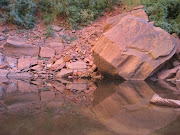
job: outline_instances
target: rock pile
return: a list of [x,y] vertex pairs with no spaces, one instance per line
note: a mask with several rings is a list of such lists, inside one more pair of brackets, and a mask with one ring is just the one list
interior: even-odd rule
[[[88,39],[83,37],[73,42],[69,41],[72,37],[66,33],[73,33],[67,30],[65,31],[61,28],[57,26],[53,26],[54,30],[56,34],[56,36],[52,38],[52,37],[47,38],[42,46],[40,45],[36,45],[28,39],[23,37],[11,36],[3,34],[1,39],[5,41],[4,43],[0,44],[2,48],[2,53],[0,53],[0,60],[1,58],[0,64],[1,76],[12,78],[17,76],[17,78],[22,77],[30,78],[39,78],[37,77],[51,79],[57,77],[57,78],[61,77],[78,78],[94,78],[99,79],[102,77],[96,72],[94,73],[96,66],[94,65],[92,57],[90,53],[90,49],[84,46],[80,46],[81,42]],[[90,38],[93,34],[91,32]],[[63,36],[65,39],[61,39]],[[66,34],[66,38],[65,37]]]

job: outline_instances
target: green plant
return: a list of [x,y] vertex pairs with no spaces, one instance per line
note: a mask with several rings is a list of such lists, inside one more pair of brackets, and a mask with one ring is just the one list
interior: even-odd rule
[[44,24],[48,25],[49,24],[53,22],[54,18],[52,14],[44,14],[42,17]]
[[7,10],[9,7],[11,1],[9,0],[1,0],[0,3],[0,8],[1,8],[5,10]]
[[76,40],[78,38],[76,37],[68,37],[64,35],[61,37],[65,40],[64,41],[68,43],[68,42],[72,42]]
[[54,18],[55,20],[57,16],[60,16],[66,18],[73,28],[77,28],[78,25],[86,25],[99,16],[104,12],[104,10],[108,8],[108,9],[112,10],[115,3],[120,2],[120,0],[52,0],[39,0],[38,3],[39,9],[41,13],[42,11],[44,15],[43,20],[45,19],[45,21],[43,21],[48,23],[53,21]]
[[29,28],[33,28],[35,23],[36,18],[35,16],[36,4],[31,0],[1,0],[0,3],[0,7],[4,12],[5,13],[0,12],[0,17],[3,18],[3,21],[9,21],[14,23],[18,25],[18,26],[22,26],[28,29]]
[[53,26],[48,25],[46,29],[46,33],[44,35],[47,37],[45,38],[49,37],[53,37],[54,35],[54,31],[52,27]]
[[[0,13],[0,23],[2,23],[7,22],[5,21],[9,18],[8,17],[6,12],[8,11],[10,3],[10,0],[1,0],[0,3],[0,10],[1,8]],[[3,13],[2,11],[3,9]]]
[[35,23],[36,18],[35,15],[36,4],[31,0],[15,0],[15,1],[11,3],[10,8],[10,14],[9,12],[10,17],[10,21],[14,22],[16,24],[24,27],[28,29],[29,28],[33,28]]
[[41,38],[38,36],[34,36],[34,39]]
[[171,33],[175,33],[180,36],[180,0],[142,0],[143,6],[144,4],[144,9],[148,15],[150,21],[155,21],[155,26],[162,27],[160,28],[164,29],[171,34]]
[[28,33],[25,37],[25,38],[29,38],[29,37]]
[[6,14],[0,12],[0,23],[2,23],[6,22],[7,18],[8,18]]
[[17,30],[16,32],[17,34],[21,34],[25,32],[25,30]]
[[66,19],[73,28],[77,28],[81,25],[86,25],[88,24],[99,16],[103,15],[103,12],[108,9],[108,10],[112,10],[113,9],[113,5],[120,2],[122,0],[0,0],[0,7],[3,11],[4,12],[0,12],[0,20],[5,21],[10,21],[18,25],[18,26],[22,26],[28,29],[34,27],[36,18],[35,13],[37,12],[41,12],[42,14],[42,18],[44,23],[48,25],[54,21],[59,16]]
[[139,5],[140,4],[140,0],[122,0],[122,2],[125,6],[127,10],[132,10],[134,7]]

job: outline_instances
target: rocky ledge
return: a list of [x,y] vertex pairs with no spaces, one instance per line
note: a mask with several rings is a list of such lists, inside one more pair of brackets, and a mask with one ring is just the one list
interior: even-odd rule
[[[95,66],[93,62],[93,59],[90,53],[90,49],[87,49],[86,43],[83,47],[81,45],[84,40],[88,40],[88,38],[80,38],[73,42],[67,42],[61,39],[68,32],[58,32],[63,35],[58,35],[57,31],[61,31],[61,28],[57,26],[54,26],[54,31],[56,31],[56,36],[52,38],[50,37],[41,41],[46,42],[42,45],[38,45],[31,42],[26,38],[15,35],[14,37],[13,35],[0,33],[1,37],[1,41],[0,58],[1,59],[0,64],[0,76],[10,78],[8,79],[15,78],[41,78],[50,79],[66,77],[69,78],[90,78],[101,79],[102,77],[97,71]],[[93,35],[92,31],[89,37]],[[71,36],[65,38],[72,38],[72,34]],[[86,50],[83,48],[86,47]]]
[[[48,78],[60,77],[79,78],[89,78],[87,77],[101,78],[101,76],[97,77],[96,73],[92,74],[96,68],[96,67],[91,60],[87,58],[83,60],[79,60],[75,58],[74,59],[71,55],[67,55],[64,57],[55,54],[58,53],[53,49],[49,47],[41,47],[29,44],[27,44],[24,40],[26,39],[11,36],[7,38],[7,42],[4,44],[3,49],[3,53],[1,53],[0,77],[1,76],[11,78],[15,77],[22,78],[26,77],[27,78],[35,77]],[[60,51],[63,47],[58,45],[58,42],[56,48],[57,49],[58,47]],[[54,44],[55,46],[55,43],[51,43],[49,44]]]

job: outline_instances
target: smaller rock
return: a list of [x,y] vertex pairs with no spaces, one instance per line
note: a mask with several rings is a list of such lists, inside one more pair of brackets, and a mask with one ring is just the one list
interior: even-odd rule
[[67,95],[71,95],[73,93],[71,91],[64,89],[63,93],[65,93]]
[[18,68],[21,70],[29,68],[31,64],[31,57],[20,57],[20,59],[18,59]]
[[0,65],[0,69],[7,69],[9,67],[8,64],[4,63],[5,64]]
[[153,22],[149,22],[149,24],[154,25],[155,21],[151,21]]
[[169,70],[164,70],[158,73],[157,76],[158,74],[158,79],[162,79],[161,80],[170,78],[173,74],[177,74],[176,73],[180,68],[180,66],[178,66],[174,68]]
[[67,65],[67,66],[69,69],[78,70],[86,69],[87,67],[85,62],[81,61],[76,61],[78,62],[74,62]]
[[33,74],[33,78],[38,78],[39,77],[38,74]]
[[39,59],[38,61],[38,57],[32,57],[31,60],[31,65],[29,66],[33,66],[36,65],[40,62],[41,63]]
[[93,88],[95,91],[97,88],[97,87],[94,82],[88,82],[91,88]]
[[84,61],[84,62],[89,63],[91,60],[89,58],[85,58]]
[[89,72],[78,72],[78,76],[80,76],[82,78],[89,78],[90,76]]
[[37,65],[30,68],[33,70],[38,71],[42,71],[44,67],[43,65]]
[[67,62],[71,60],[73,58],[69,55],[63,58],[64,62]]
[[139,9],[131,11],[131,15],[133,15],[139,18],[144,19],[148,22],[149,21],[148,17],[146,13],[143,9]]
[[30,82],[33,84],[38,86],[39,87],[43,86],[44,82],[40,79],[36,79],[36,80]]
[[73,77],[78,75],[78,71],[76,70],[74,70],[73,73]]
[[157,105],[167,106],[174,107],[178,107],[179,109],[180,105],[180,100],[175,100],[171,99],[161,98],[159,95],[155,94],[154,95],[151,100],[150,103]]
[[[7,110],[6,109],[6,107],[4,106],[0,106],[0,112]],[[1,97],[1,96],[0,95],[0,97]]]
[[28,45],[25,41],[25,39],[17,37],[11,36],[9,37],[8,38],[6,43],[3,47],[3,50],[5,55],[8,56],[13,56],[17,57],[24,56],[38,56],[39,54],[39,48],[40,47],[29,44]]
[[6,59],[8,63],[11,68],[17,67],[17,62],[18,62],[16,58],[8,57],[6,57]]
[[9,73],[8,76],[9,79],[28,79],[32,77],[33,76],[29,73]]
[[177,34],[173,33],[172,36],[173,37],[176,39],[177,43],[177,48],[176,53],[179,54],[180,52],[180,39]]
[[65,63],[63,63],[57,67],[55,71],[57,72],[58,71],[61,69],[63,69],[64,66],[65,68]]
[[71,63],[70,62],[66,62],[66,67],[69,67],[67,66]]
[[102,75],[96,75],[98,76],[93,76],[94,79],[102,79],[103,78]]
[[59,42],[51,42],[46,45],[48,46],[55,50],[56,54],[56,55],[60,55],[64,49],[64,44]]
[[13,92],[18,90],[17,82],[12,82],[8,84],[6,91],[8,93]]
[[12,73],[21,73],[21,69],[20,71],[17,67],[15,67],[9,70],[11,74]]
[[46,74],[48,72],[44,71],[39,71],[36,73],[41,74]]
[[145,6],[144,5],[140,5],[138,6],[133,8],[133,10],[141,9]]
[[37,63],[39,65],[43,65],[44,64],[44,60],[38,60]]
[[178,35],[175,33],[170,34],[177,39],[179,39]]
[[10,71],[6,70],[0,69],[0,77],[6,77],[9,72]]
[[0,37],[0,41],[6,40],[5,39],[5,37],[1,36]]
[[18,80],[18,84],[17,82],[18,86],[18,90],[22,92],[29,92],[27,93],[32,92],[38,92],[38,87],[35,85],[29,83],[28,81]]
[[97,72],[94,72],[90,74],[92,78],[95,78],[97,76]]
[[73,74],[73,70],[69,69],[71,70],[62,70],[58,73],[56,75],[57,79],[59,77],[66,77],[74,75]]
[[51,68],[52,70],[56,70],[60,65],[64,63],[63,59],[61,59],[63,58],[59,59],[53,64]]
[[176,67],[180,65],[180,62],[177,60],[173,62],[173,66]]
[[91,73],[95,71],[96,67],[97,68],[95,64],[88,70],[90,73]]
[[5,36],[7,35],[5,34],[1,32],[0,31],[0,36],[6,37]]
[[61,92],[63,92],[65,88],[64,84],[62,83],[57,82],[53,82],[51,83],[54,88],[55,86],[55,89]]
[[53,57],[55,55],[55,51],[51,48],[47,47],[41,47],[40,53],[40,57]]
[[89,64],[89,66],[93,66],[94,62],[92,61],[90,61]]
[[51,68],[52,66],[51,62],[50,64],[47,64],[47,68]]

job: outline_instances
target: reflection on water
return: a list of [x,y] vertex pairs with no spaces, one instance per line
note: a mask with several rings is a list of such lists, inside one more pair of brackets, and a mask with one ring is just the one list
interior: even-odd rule
[[63,79],[55,80],[9,80],[5,78],[0,78],[0,135],[25,135],[60,135],[58,134],[67,135],[112,135],[121,134],[134,135],[155,134],[159,135],[163,134],[179,134],[180,132],[178,126],[180,123],[180,110],[175,108],[159,107],[160,106],[151,105],[149,102],[154,93],[156,93],[165,98],[180,99],[179,84],[160,82],[128,81],[103,80],[100,82],[95,82],[88,80],[67,80]]
[[[113,131],[118,134],[129,134],[140,135],[152,133],[152,132],[165,127],[169,124],[176,120],[180,113],[179,113],[178,109],[167,108],[165,107],[160,107],[149,104],[149,102],[151,98],[155,92],[161,95],[162,95],[163,91],[162,89],[155,89],[156,86],[151,84],[149,85],[153,85],[151,87],[145,82],[142,81],[130,82],[127,81],[120,84],[117,84],[113,83],[113,87],[107,83],[106,82],[104,86],[104,83],[100,84],[96,91],[94,92],[95,96],[94,111],[97,117],[109,130]],[[98,96],[102,93],[108,93],[107,91],[109,91],[110,96]],[[152,87],[154,87],[154,88],[153,90]]]

